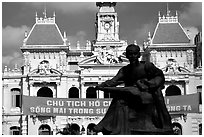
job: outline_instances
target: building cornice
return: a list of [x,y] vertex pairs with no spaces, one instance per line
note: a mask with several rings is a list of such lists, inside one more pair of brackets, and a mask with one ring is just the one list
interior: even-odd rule
[[197,46],[195,45],[191,44],[193,45],[185,44],[178,43],[174,44],[152,44],[147,48],[194,48]]
[[94,67],[92,68],[99,67],[122,67],[128,64],[119,63],[121,64],[79,64],[80,67]]

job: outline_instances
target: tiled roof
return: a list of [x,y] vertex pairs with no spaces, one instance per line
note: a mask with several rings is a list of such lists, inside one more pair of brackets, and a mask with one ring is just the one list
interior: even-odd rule
[[189,43],[190,41],[186,34],[184,32],[182,28],[179,24],[180,23],[159,23],[152,40],[152,44],[167,44],[184,43]]
[[63,37],[62,39],[61,33],[58,29],[56,24],[36,24],[30,34],[27,40],[26,45],[63,45],[64,41],[63,43]]

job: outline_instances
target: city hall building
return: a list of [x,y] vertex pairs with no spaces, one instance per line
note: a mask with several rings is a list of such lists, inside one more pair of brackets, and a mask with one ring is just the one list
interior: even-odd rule
[[[35,18],[35,23],[30,31],[25,33],[25,37],[20,48],[22,52],[24,64],[20,69],[15,65],[14,69],[5,66],[2,76],[2,134],[7,135],[15,135],[19,134],[26,135],[56,135],[59,131],[63,131],[68,125],[74,128],[78,134],[92,134],[93,126],[97,124],[104,116],[110,104],[112,95],[101,91],[97,91],[94,87],[104,81],[112,78],[118,71],[122,67],[128,64],[128,61],[124,54],[126,48],[129,43],[125,40],[121,40],[119,30],[120,26],[118,16],[115,10],[116,3],[104,2],[97,2],[96,5],[99,9],[96,15],[95,24],[95,31],[96,35],[95,40],[87,41],[85,45],[81,45],[79,41],[76,43],[70,43],[65,32],[61,32],[60,27],[56,23],[55,12],[52,17],[38,17],[37,12]],[[150,60],[165,73],[165,87],[162,91],[166,102],[167,108],[171,115],[176,134],[191,135],[196,135],[201,134],[202,128],[202,111],[201,107],[202,77],[202,57],[201,49],[202,43],[201,32],[192,41],[179,22],[179,18],[177,12],[173,15],[167,11],[167,15],[158,15],[158,22],[155,26],[154,32],[147,34],[147,38],[142,45],[140,45],[142,55],[140,60]],[[69,45],[75,44],[74,49]]]

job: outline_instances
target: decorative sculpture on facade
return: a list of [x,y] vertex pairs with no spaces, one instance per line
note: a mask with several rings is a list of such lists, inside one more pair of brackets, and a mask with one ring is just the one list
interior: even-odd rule
[[40,63],[38,66],[38,73],[41,75],[46,75],[51,73],[51,69],[48,61],[46,60],[44,60],[41,62]]
[[179,65],[175,59],[168,59],[166,63],[167,64],[166,68],[166,72],[169,72],[175,74],[177,72],[181,72],[181,67],[180,69]]
[[109,64],[116,63],[120,63],[122,62],[122,58],[121,60],[120,55],[118,57],[117,52],[114,52],[113,49],[108,49],[108,50],[105,48],[100,51],[102,52],[97,52],[95,53],[96,57],[95,62],[99,63],[100,64]]

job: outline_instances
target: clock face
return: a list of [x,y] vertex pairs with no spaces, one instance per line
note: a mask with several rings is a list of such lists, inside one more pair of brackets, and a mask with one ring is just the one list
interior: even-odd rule
[[110,27],[110,23],[105,23],[104,27],[105,29],[109,29]]

